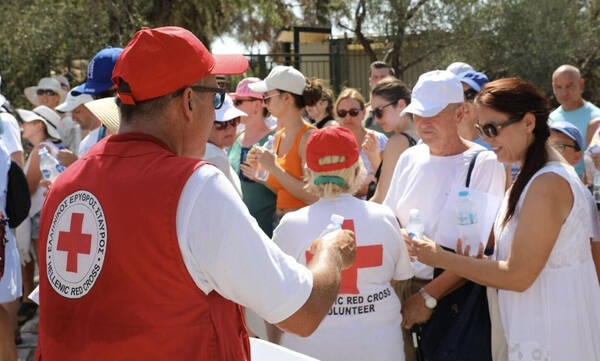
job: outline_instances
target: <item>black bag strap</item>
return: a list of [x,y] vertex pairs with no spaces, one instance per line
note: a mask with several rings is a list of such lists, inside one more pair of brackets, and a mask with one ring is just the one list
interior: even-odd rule
[[477,157],[483,150],[480,150],[476,151],[470,161],[466,179],[465,186],[467,188],[469,188],[471,179],[472,172],[473,172]]

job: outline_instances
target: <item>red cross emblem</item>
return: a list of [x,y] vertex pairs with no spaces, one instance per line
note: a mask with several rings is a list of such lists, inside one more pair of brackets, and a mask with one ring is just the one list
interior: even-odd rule
[[[382,265],[383,245],[371,245],[365,246],[356,247],[356,256],[355,261],[352,267],[343,271],[339,293],[346,294],[359,294],[359,291],[357,287],[357,276],[359,268],[363,268],[374,267]],[[353,219],[343,221],[342,229],[355,231]],[[308,250],[305,253],[307,265],[309,263],[313,256]]]
[[91,234],[82,234],[82,227],[84,216],[82,213],[72,213],[70,228],[69,232],[61,231],[59,233],[57,248],[58,250],[67,252],[67,264],[66,271],[76,273],[78,268],[78,254],[90,254],[91,250]]

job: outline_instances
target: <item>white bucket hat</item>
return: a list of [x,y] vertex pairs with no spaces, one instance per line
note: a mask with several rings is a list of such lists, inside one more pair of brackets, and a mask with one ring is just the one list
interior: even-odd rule
[[48,107],[43,105],[40,105],[33,109],[32,111],[23,109],[16,109],[23,122],[30,122],[36,120],[41,120],[46,126],[47,131],[49,135],[53,138],[61,140],[61,136],[58,130],[59,123],[60,121],[60,117],[55,111]]
[[225,94],[224,102],[220,109],[215,110],[215,121],[220,122],[224,122],[243,116],[247,116],[246,113],[236,108],[233,104],[233,102],[229,94]]
[[445,70],[435,70],[420,75],[416,85],[413,89],[412,94],[411,102],[402,112],[402,114],[410,113],[425,117],[431,117],[436,115],[441,112],[444,108],[450,104],[464,102],[464,95],[462,86],[460,81],[452,72]]
[[64,102],[55,107],[55,110],[64,113],[72,111],[80,105],[92,101],[93,97],[90,95],[81,93],[82,86],[80,85],[69,92]]
[[64,101],[67,91],[62,88],[60,83],[57,79],[51,78],[43,78],[39,80],[38,86],[27,87],[24,91],[26,97],[32,104],[36,106],[40,104],[37,94],[38,89],[49,89],[55,92],[60,95],[61,102]]
[[[114,134],[117,133],[120,125],[120,113],[119,108],[115,101],[117,97],[107,97],[87,102],[83,105],[92,113],[97,117],[106,128]],[[79,96],[89,95],[87,94],[83,94]]]
[[255,92],[261,92],[263,93],[268,91],[277,89],[299,95],[302,95],[306,85],[306,80],[303,74],[296,69],[290,66],[285,66],[279,65],[274,67],[266,78],[262,81],[248,84],[248,87]]

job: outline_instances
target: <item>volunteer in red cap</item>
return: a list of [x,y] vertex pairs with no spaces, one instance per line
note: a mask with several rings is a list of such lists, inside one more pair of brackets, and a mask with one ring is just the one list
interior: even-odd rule
[[354,198],[354,193],[364,181],[366,173],[359,156],[359,148],[352,131],[342,127],[326,127],[311,133],[306,146],[306,159],[308,182],[306,188],[320,197],[316,203],[285,215],[274,232],[273,241],[284,251],[303,264],[309,264],[314,256],[310,251],[312,240],[320,235],[331,221],[332,215],[343,216],[342,228],[354,231],[356,236],[356,261],[353,267],[342,272],[341,288],[333,306],[314,333],[306,338],[285,332],[279,344],[321,360],[404,360],[401,324],[401,304],[392,287],[391,281],[410,279],[413,275],[406,248],[402,239],[399,226],[393,213],[388,207]]
[[213,166],[192,158],[203,155],[209,131],[215,120],[215,110],[223,104],[224,90],[218,88],[214,74],[240,74],[249,66],[243,56],[213,56],[191,32],[175,26],[154,29],[145,28],[136,33],[117,61],[112,78],[118,89],[121,117],[119,133],[104,139],[58,177],[48,195],[42,215],[40,257],[40,311],[38,360],[248,360],[250,356],[248,337],[240,305],[251,308],[267,320],[288,331],[306,336],[313,332],[332,304],[338,291],[341,269],[352,265],[354,253],[352,232],[340,232],[315,242],[314,261],[304,267],[285,254],[264,235],[225,176]]

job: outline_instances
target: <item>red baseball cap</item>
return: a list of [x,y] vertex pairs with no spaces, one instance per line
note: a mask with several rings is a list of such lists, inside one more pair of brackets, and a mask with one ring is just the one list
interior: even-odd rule
[[212,55],[195,35],[186,29],[172,26],[152,29],[144,27],[136,33],[120,55],[113,70],[112,80],[116,85],[120,99],[125,104],[133,105],[142,101],[159,97],[171,93],[208,75],[226,74],[242,74],[248,67],[248,60],[242,55]]
[[[338,126],[329,126],[312,132],[306,144],[306,163],[309,169],[319,172],[331,171],[345,169],[355,164],[359,157],[359,148],[354,135],[349,129]],[[320,165],[319,160],[324,157],[329,156],[337,156],[345,156],[345,161],[338,163]]]

